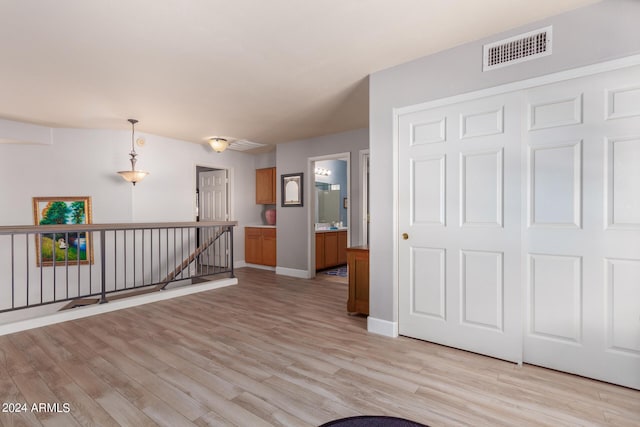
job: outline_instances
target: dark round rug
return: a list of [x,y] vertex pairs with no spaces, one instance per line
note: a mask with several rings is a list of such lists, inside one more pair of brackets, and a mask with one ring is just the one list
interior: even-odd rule
[[428,427],[426,425],[408,420],[394,417],[382,416],[356,416],[336,420],[323,424],[319,427],[397,427]]

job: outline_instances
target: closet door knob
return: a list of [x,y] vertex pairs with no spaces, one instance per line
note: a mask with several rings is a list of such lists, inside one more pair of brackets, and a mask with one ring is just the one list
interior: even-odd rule
[[402,239],[404,240],[408,240],[409,236],[407,233],[402,233]]

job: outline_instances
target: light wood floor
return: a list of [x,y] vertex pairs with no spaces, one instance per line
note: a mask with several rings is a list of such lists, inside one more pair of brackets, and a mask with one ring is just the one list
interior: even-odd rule
[[383,414],[408,418],[431,425],[536,425],[640,425],[640,392],[532,366],[519,367],[510,363],[407,338],[392,339],[367,333],[365,318],[345,314],[347,289],[344,284],[323,280],[303,280],[277,276],[269,271],[238,269],[239,285],[0,337],[0,403],[49,403],[70,404],[70,413],[0,413],[2,426],[145,425],[189,426],[222,425],[254,426],[275,425],[297,426],[318,425],[336,418],[365,414]]
[[317,276],[316,276],[318,280],[322,280],[327,281],[341,283],[348,285],[348,277],[343,277],[335,275],[332,275],[326,274],[327,269],[316,273]]

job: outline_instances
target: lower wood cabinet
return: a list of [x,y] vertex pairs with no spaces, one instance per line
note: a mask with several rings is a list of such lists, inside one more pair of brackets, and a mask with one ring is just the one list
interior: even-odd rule
[[347,263],[347,250],[348,242],[347,231],[339,231],[338,234],[337,251],[338,255],[337,259],[338,265],[342,265]]
[[346,250],[347,248],[347,231],[344,230],[337,231],[317,232],[315,236],[316,242],[316,270],[319,270],[336,266],[346,264],[347,260]]
[[277,250],[276,229],[264,227],[245,227],[245,261],[246,263],[270,266],[276,266],[277,260]]
[[359,313],[369,315],[369,251],[368,246],[347,247],[347,259],[348,271],[349,289],[347,305],[347,311],[350,313]]

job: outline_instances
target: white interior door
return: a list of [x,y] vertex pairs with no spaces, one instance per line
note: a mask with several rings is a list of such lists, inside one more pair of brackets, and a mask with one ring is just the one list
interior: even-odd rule
[[524,342],[524,361],[640,389],[640,68],[636,67],[536,88],[526,91],[524,110],[527,117],[526,135],[526,196],[523,207],[528,213],[523,225],[526,294],[526,324]]
[[508,94],[404,115],[399,118],[399,234],[408,237],[399,241],[399,333],[516,362],[522,361],[522,330],[520,273],[520,131],[519,94]]
[[199,172],[199,212],[200,220],[205,221],[225,221],[228,219],[227,208],[227,170],[213,170],[215,171]]
[[[215,171],[200,172],[198,177],[199,181],[199,217],[200,221],[225,221],[228,219],[227,192],[228,185],[227,170],[213,170]],[[226,261],[226,249],[227,244],[226,239],[223,237],[217,240],[201,257],[201,265],[223,266]],[[211,230],[206,230],[202,233],[200,241],[205,242],[213,237]]]

